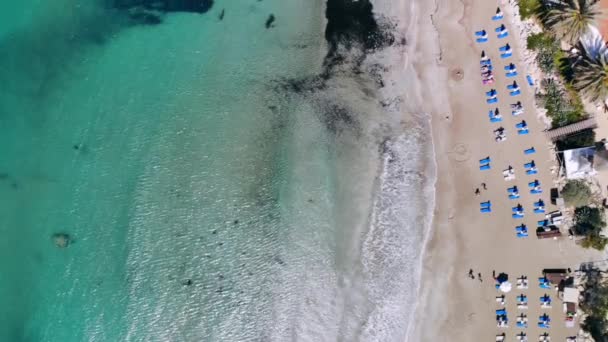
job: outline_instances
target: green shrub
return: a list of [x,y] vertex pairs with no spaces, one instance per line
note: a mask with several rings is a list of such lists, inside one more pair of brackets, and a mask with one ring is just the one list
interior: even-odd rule
[[603,251],[608,243],[608,238],[605,237],[598,234],[591,234],[587,236],[581,241],[581,246],[585,248],[592,248],[601,251]]
[[[577,209],[589,208],[584,206],[588,204],[591,196],[591,190],[588,186],[586,182],[581,180],[569,180],[563,188],[561,192],[562,196],[567,204],[571,206],[578,207],[583,207]],[[580,213],[581,217],[581,222],[583,223],[588,222],[584,219],[587,212],[586,209]],[[582,232],[578,235],[585,235]]]
[[[592,248],[602,251],[608,243],[608,238],[607,238],[600,234],[606,225],[603,218],[603,212],[598,208],[594,208],[586,206],[575,208],[574,219],[575,223],[572,228],[573,233],[577,236],[582,236],[583,238],[580,244],[585,248]],[[581,186],[580,184],[576,186]]]
[[538,101],[544,106],[547,111],[547,115],[552,119],[552,124],[553,128],[561,127],[584,119],[586,115],[584,114],[582,103],[575,91],[571,91],[567,86],[565,93],[553,79],[546,79],[541,82],[544,92],[544,94],[537,95]]
[[557,149],[561,151],[571,149],[593,146],[595,143],[595,131],[592,129],[586,129],[575,134],[561,139],[556,142]]
[[557,44],[555,38],[543,32],[538,33],[534,33],[527,37],[527,48],[531,50],[537,50],[545,48],[551,48]]
[[580,304],[581,309],[588,315],[581,324],[581,328],[590,334],[595,341],[608,341],[608,284],[599,269],[593,269],[591,270],[586,270],[586,280]]
[[519,12],[522,19],[526,19],[531,17],[537,14],[538,11],[540,6],[539,0],[520,0],[518,1],[519,7]]

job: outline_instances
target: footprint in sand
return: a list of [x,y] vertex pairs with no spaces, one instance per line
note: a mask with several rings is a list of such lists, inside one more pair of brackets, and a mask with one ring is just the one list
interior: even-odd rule
[[470,159],[470,152],[466,144],[458,143],[460,144],[456,144],[448,154],[450,158],[451,159],[458,162],[464,162]]

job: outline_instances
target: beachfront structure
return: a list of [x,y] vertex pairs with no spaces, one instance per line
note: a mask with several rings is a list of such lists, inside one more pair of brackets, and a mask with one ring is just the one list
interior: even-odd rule
[[572,287],[565,287],[563,291],[563,309],[566,316],[565,319],[565,325],[568,327],[573,327],[575,322],[575,318],[577,314],[577,307],[579,299],[579,291]]
[[583,147],[585,148],[580,148],[563,151],[563,155],[566,178],[571,179],[580,179],[595,175],[594,163],[595,147]]

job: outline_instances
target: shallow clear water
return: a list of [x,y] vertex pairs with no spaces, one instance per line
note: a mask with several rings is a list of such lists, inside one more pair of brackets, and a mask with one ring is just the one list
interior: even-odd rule
[[[217,2],[208,13],[168,13],[160,25],[130,25],[122,12],[106,9],[97,3],[65,0],[52,2],[12,1],[0,4],[0,81],[7,86],[0,94],[0,208],[2,234],[0,298],[1,307],[0,341],[335,341],[374,336],[373,318],[382,297],[374,294],[372,276],[383,273],[384,259],[367,262],[367,249],[382,249],[383,237],[369,237],[369,228],[382,219],[373,208],[385,204],[374,195],[383,161],[378,151],[382,138],[377,104],[370,104],[358,82],[333,81],[326,90],[292,91],[289,80],[312,77],[320,73],[325,52],[323,1]],[[356,125],[326,117],[337,105],[355,112]],[[56,233],[69,233],[74,242],[66,249],[57,248],[50,237]],[[275,27],[267,29],[264,25],[270,13],[276,15]]]

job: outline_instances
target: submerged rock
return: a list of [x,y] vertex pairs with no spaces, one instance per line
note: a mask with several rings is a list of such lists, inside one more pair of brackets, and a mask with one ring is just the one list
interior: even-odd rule
[[66,233],[56,233],[52,235],[52,237],[53,241],[57,248],[65,248],[69,246],[69,245],[72,241],[70,235]]

